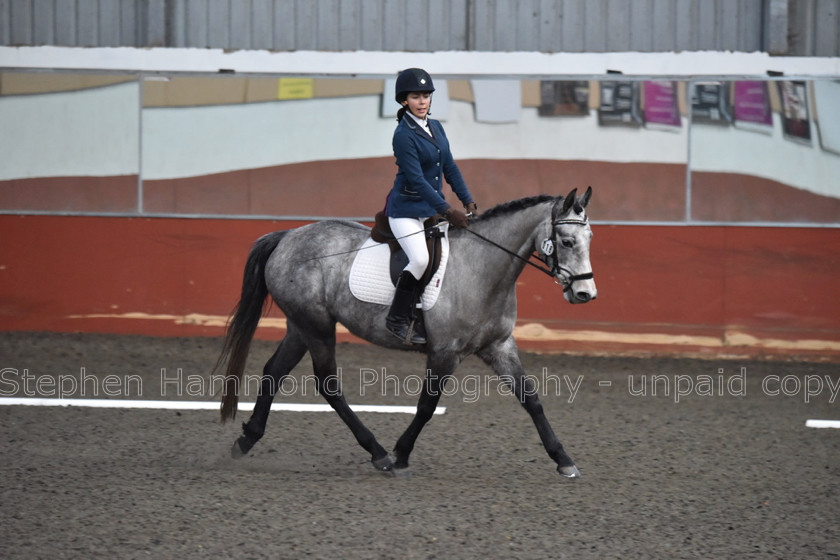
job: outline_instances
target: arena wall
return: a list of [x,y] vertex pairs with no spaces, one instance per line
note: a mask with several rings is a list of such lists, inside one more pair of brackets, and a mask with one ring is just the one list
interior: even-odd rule
[[[695,227],[596,225],[591,255],[600,297],[587,305],[571,306],[562,299],[561,289],[537,271],[527,270],[518,281],[519,319],[516,336],[523,348],[556,352],[684,354],[715,358],[727,356],[771,356],[837,359],[840,355],[840,310],[836,280],[840,271],[840,235],[827,228]],[[239,293],[243,264],[252,241],[266,232],[303,225],[295,221],[0,215],[0,313],[2,330],[44,330],[66,332],[104,332],[166,336],[220,336]],[[263,321],[258,337],[279,339],[286,324],[276,308]],[[355,340],[344,331],[339,340]]]
[[[523,347],[548,351],[840,359],[840,306],[835,279],[840,271],[840,154],[836,117],[838,60],[794,60],[742,54],[674,53],[653,57],[624,53],[603,55],[481,54],[445,53],[414,53],[411,62],[441,69],[449,94],[436,97],[435,116],[444,120],[462,170],[482,208],[523,196],[594,186],[595,195],[589,209],[595,233],[592,259],[600,296],[585,306],[568,306],[552,281],[527,270],[519,280],[519,321],[515,335]],[[405,54],[220,52],[187,50],[45,49],[0,49],[0,57],[11,70],[0,73],[0,150],[0,329],[133,333],[166,336],[219,336],[238,295],[243,263],[251,243],[263,233],[329,217],[367,219],[380,209],[394,173],[389,138],[395,122],[384,110],[388,76],[405,62]],[[678,82],[679,120],[665,129],[653,126],[602,126],[596,116],[598,83],[607,68],[624,68],[636,82],[668,76]],[[723,68],[717,80],[766,80],[770,118],[756,127],[694,123],[686,88]],[[541,114],[540,80],[589,80],[591,97],[585,116]],[[801,122],[810,137],[785,131],[776,79],[763,75],[768,68],[780,69],[804,83],[809,111]],[[482,122],[477,78],[509,82],[512,75],[521,77],[511,122]],[[308,76],[317,67],[328,75],[340,66],[342,72],[313,82],[309,99],[283,100],[278,76]],[[277,339],[285,326],[277,312],[266,317],[258,336]],[[224,67],[235,74],[209,75]],[[361,78],[347,75],[366,68]]]

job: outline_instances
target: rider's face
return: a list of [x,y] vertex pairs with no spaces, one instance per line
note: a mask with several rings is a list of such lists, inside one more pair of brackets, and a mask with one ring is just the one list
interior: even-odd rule
[[412,92],[407,95],[406,100],[404,104],[412,114],[421,119],[425,119],[429,110],[431,102],[431,93],[427,92]]

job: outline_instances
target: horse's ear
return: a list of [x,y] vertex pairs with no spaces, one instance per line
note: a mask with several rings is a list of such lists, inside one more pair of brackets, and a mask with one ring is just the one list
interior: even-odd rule
[[585,208],[588,204],[591,198],[592,193],[592,189],[590,185],[585,192],[578,201],[578,205],[582,208]]
[[552,219],[556,220],[568,213],[574,204],[576,199],[577,188],[574,188],[563,200],[562,207],[559,212],[557,210],[559,205],[555,204],[552,215]]
[[575,201],[574,208],[575,213],[579,214],[583,214],[585,208],[588,203],[591,196],[591,187],[588,187],[587,191],[580,197]]

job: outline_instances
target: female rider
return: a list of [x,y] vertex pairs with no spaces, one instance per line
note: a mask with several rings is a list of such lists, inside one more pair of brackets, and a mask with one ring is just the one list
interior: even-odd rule
[[[476,213],[477,207],[452,156],[447,138],[440,122],[429,118],[432,93],[435,89],[430,75],[424,69],[410,68],[400,72],[396,80],[395,97],[401,107],[397,115],[398,124],[393,135],[393,149],[398,169],[393,187],[388,196],[385,210],[392,231],[409,259],[397,282],[396,293],[386,320],[386,328],[397,337],[413,344],[424,344],[426,340],[422,329],[413,329],[413,310],[420,298],[418,283],[428,264],[428,253],[424,231],[424,220],[438,214],[443,215],[454,227],[465,228],[468,224],[468,214]],[[466,212],[450,207],[442,193],[442,177],[446,180],[465,208]]]

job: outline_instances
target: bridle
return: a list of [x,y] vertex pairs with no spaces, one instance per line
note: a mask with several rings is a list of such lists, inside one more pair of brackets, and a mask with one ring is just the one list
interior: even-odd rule
[[560,225],[573,225],[588,226],[588,217],[585,216],[581,219],[575,219],[569,218],[559,219],[552,222],[552,231],[551,238],[543,241],[541,247],[545,255],[544,259],[536,255],[532,255],[550,268],[549,273],[554,277],[555,283],[563,286],[564,292],[570,291],[574,282],[584,280],[594,279],[593,272],[575,274],[569,269],[559,264],[559,260],[556,256],[556,249],[558,245],[557,234],[555,226]]
[[[594,278],[593,272],[575,274],[569,269],[559,263],[559,259],[555,256],[557,244],[557,233],[554,226],[561,225],[579,225],[584,226],[588,225],[588,217],[584,216],[582,219],[562,218],[552,222],[552,237],[544,239],[541,245],[545,258],[533,253],[527,259],[501,245],[474,231],[469,227],[465,229],[477,237],[529,265],[552,277],[555,283],[563,287],[564,292],[569,292],[575,282]],[[540,266],[529,259],[534,258],[546,266]]]

